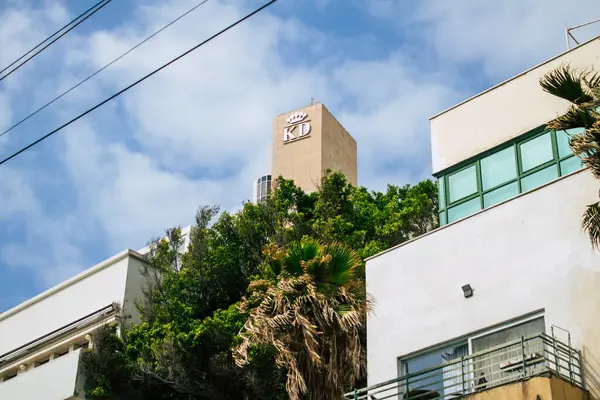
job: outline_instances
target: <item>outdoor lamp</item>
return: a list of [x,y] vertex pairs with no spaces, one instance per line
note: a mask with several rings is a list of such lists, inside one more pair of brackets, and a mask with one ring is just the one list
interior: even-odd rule
[[473,293],[473,290],[470,284],[465,284],[467,285],[462,286],[463,294],[464,292],[464,297],[467,298],[472,297]]

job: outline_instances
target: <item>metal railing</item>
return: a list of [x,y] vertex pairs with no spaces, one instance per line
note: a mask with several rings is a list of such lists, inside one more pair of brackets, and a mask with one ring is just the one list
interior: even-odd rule
[[391,399],[424,400],[451,399],[541,374],[551,371],[565,380],[583,388],[583,373],[581,369],[581,353],[555,338],[542,333],[534,336],[525,337],[427,369],[407,374],[398,378],[345,394],[345,399],[362,400],[378,400]]

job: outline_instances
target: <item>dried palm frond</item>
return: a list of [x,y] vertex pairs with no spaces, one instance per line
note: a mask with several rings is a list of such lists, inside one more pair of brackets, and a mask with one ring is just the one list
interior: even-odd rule
[[275,363],[287,371],[286,388],[291,400],[305,399],[310,400],[340,398],[345,389],[352,386],[365,373],[366,363],[365,347],[360,335],[364,333],[366,316],[369,306],[363,283],[357,284],[356,270],[360,264],[360,259],[353,251],[341,244],[321,245],[312,240],[307,240],[302,243],[291,246],[287,253],[278,253],[283,269],[275,281],[268,281],[270,286],[265,290],[254,291],[243,303],[260,304],[250,311],[250,316],[241,333],[242,343],[234,350],[234,359],[241,367],[250,361],[251,350],[254,346],[269,345],[275,349]]
[[586,210],[582,218],[582,228],[588,233],[592,246],[597,249],[600,249],[600,202],[598,202],[587,206]]

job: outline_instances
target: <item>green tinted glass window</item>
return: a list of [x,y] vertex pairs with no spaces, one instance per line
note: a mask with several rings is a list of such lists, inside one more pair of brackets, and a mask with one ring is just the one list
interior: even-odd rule
[[557,146],[558,150],[559,157],[564,157],[572,153],[569,144],[569,135],[564,131],[556,131]]
[[517,175],[517,171],[514,151],[514,147],[510,147],[490,155],[481,160],[481,169],[482,189],[485,190],[495,187],[505,182],[516,179]]
[[552,165],[532,174],[525,177],[521,179],[521,184],[523,192],[533,189],[542,185],[558,177],[558,173],[557,169],[556,164]]
[[473,165],[449,176],[448,177],[449,201],[451,203],[473,194],[478,190],[477,186],[476,167],[477,166]]
[[527,171],[553,159],[552,142],[550,131],[539,136],[524,143],[520,144],[521,160],[521,166],[523,172]]
[[483,195],[484,207],[489,207],[496,204],[513,197],[519,194],[518,186],[518,182],[514,182],[493,190]]
[[578,157],[576,156],[572,156],[560,162],[561,174],[561,175],[565,175],[578,170],[582,168],[583,166],[582,160]]
[[446,212],[444,211],[439,214],[440,220],[440,226],[446,225],[447,223],[446,216]]
[[448,223],[453,222],[459,219],[463,218],[476,212],[480,210],[481,208],[480,198],[478,196],[477,198],[470,200],[448,209]]

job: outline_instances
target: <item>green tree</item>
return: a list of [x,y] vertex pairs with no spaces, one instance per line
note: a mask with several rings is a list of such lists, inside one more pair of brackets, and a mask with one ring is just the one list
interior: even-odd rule
[[[564,65],[545,75],[540,81],[543,90],[553,95],[569,101],[571,105],[565,113],[552,121],[547,125],[549,129],[560,130],[565,130],[577,128],[584,128],[582,133],[571,135],[569,139],[569,144],[574,154],[582,159],[585,166],[589,167],[590,171],[596,179],[600,179],[600,115],[597,110],[600,105],[600,75],[589,70],[574,70],[568,65]],[[588,233],[592,246],[596,248],[600,248],[600,201],[587,206],[582,218],[582,227]]]
[[[364,264],[363,259],[437,227],[437,186],[429,180],[410,186],[388,186],[385,193],[353,187],[341,173],[331,173],[323,178],[317,192],[306,194],[290,180],[279,178],[271,196],[261,204],[245,203],[239,213],[219,213],[219,207],[200,207],[192,230],[189,249],[184,249],[180,228],[169,229],[165,238],[151,243],[144,272],[146,278],[143,298],[139,302],[140,320],[131,326],[124,325],[121,336],[99,335],[102,339],[84,359],[90,376],[90,394],[100,398],[161,400],[248,399],[283,400],[302,392],[302,384],[293,386],[287,378],[294,376],[303,379],[307,388],[321,387],[336,393],[353,385],[351,381],[364,378],[365,329]],[[337,329],[341,337],[326,336],[328,342],[318,344],[317,358],[308,360],[316,371],[328,371],[323,377],[306,375],[308,370],[292,366],[303,366],[304,360],[282,359],[282,350],[270,342],[252,336],[242,328],[254,319],[268,288],[279,291],[284,282],[302,284],[303,289],[315,288],[314,297],[330,307],[333,319],[327,329]],[[290,256],[301,244],[319,243],[317,250],[322,257],[309,263],[320,268],[297,277],[287,270],[272,270],[277,257]],[[351,254],[352,267],[347,271],[326,269],[337,265],[337,259],[327,260],[330,251]],[[337,271],[346,281],[338,287],[322,280]],[[326,349],[342,343],[352,350],[329,355]],[[339,358],[344,355],[355,357],[344,365]],[[305,345],[286,342],[289,349]],[[307,316],[322,322],[325,315]],[[339,298],[352,288],[352,297]]]
[[264,278],[251,283],[249,297],[241,305],[242,310],[249,310],[250,316],[244,326],[241,344],[235,349],[238,365],[243,366],[251,362],[250,349],[255,345],[272,346],[275,350],[275,359],[278,365],[287,371],[286,390],[292,400],[332,399],[341,398],[344,388],[352,387],[365,372],[366,360],[365,347],[361,333],[365,327],[365,319],[368,306],[364,283],[357,274],[361,261],[357,254],[347,246],[339,243],[320,245],[313,239],[306,239],[285,249],[270,246],[265,249],[266,256]]

